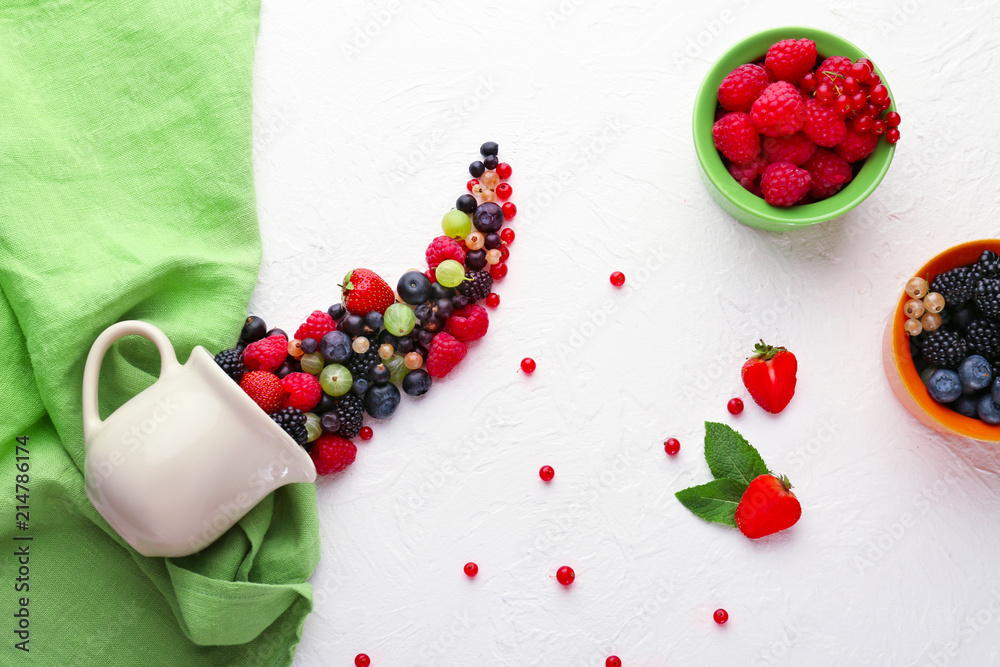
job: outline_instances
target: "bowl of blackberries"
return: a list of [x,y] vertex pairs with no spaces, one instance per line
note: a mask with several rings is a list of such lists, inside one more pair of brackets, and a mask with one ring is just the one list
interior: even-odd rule
[[930,260],[907,281],[885,332],[883,351],[885,371],[894,393],[907,410],[923,423],[941,432],[991,442],[1000,442],[1000,239],[969,242],[949,249]]

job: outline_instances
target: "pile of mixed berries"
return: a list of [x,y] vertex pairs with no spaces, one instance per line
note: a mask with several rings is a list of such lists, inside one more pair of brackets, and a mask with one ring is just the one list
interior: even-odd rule
[[725,76],[718,89],[718,108],[712,136],[730,174],[745,188],[774,206],[802,205],[830,197],[847,185],[876,147],[881,135],[890,145],[899,141],[900,114],[889,110],[892,102],[871,61],[864,57],[853,63],[849,57],[832,56],[819,61],[815,42],[807,39],[786,39],[771,45],[762,62],[741,65]]
[[987,249],[975,263],[938,274],[930,282],[922,277],[914,277],[906,284],[906,293],[910,298],[903,307],[907,318],[903,326],[910,337],[912,357],[930,396],[939,403],[946,405],[962,415],[992,424],[1000,424],[1000,256]]
[[511,166],[498,160],[498,144],[487,141],[480,149],[483,158],[469,165],[474,178],[442,221],[444,234],[432,240],[425,253],[428,270],[410,270],[399,279],[395,290],[370,269],[358,268],[348,272],[342,285],[342,300],[324,311],[316,310],[290,335],[282,329],[269,329],[261,317],[248,316],[235,347],[216,354],[216,363],[283,429],[310,453],[319,475],[342,471],[355,460],[356,451],[352,438],[370,439],[372,428],[364,425],[365,417],[384,420],[395,412],[403,393],[416,398],[428,392],[434,379],[446,377],[466,356],[468,344],[486,335],[490,318],[481,303],[495,309],[500,297],[492,291],[493,283],[507,275],[508,246],[514,241],[514,230],[503,226],[517,215],[510,184]]

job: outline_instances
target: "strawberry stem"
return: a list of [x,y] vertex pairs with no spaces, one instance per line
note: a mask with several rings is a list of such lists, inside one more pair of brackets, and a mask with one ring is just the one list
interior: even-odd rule
[[760,359],[764,361],[767,361],[773,358],[782,352],[787,351],[786,348],[779,346],[773,346],[766,344],[761,338],[759,343],[755,344],[754,353],[749,359]]

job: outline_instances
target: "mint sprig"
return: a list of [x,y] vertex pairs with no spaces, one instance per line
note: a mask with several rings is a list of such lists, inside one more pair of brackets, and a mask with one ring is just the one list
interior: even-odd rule
[[711,472],[716,479],[709,483],[681,490],[675,494],[679,501],[693,513],[706,521],[735,526],[735,511],[742,497],[752,480],[769,472],[758,451],[737,432],[725,424],[706,421],[705,456]]

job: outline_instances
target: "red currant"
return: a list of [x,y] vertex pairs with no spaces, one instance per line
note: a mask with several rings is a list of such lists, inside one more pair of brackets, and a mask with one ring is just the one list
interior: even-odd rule
[[864,107],[867,102],[867,98],[865,94],[860,92],[853,95],[849,98],[850,102],[850,108],[855,111],[859,111]]
[[467,562],[464,567],[464,571],[467,576],[471,578],[476,576],[478,572],[478,567],[476,563],[472,562]]
[[533,373],[536,368],[536,363],[531,357],[527,357],[522,360],[520,366],[523,371],[528,374]]
[[810,72],[802,77],[799,84],[802,89],[809,93],[815,92],[818,87],[818,81],[817,81],[814,73]]
[[485,299],[485,304],[491,308],[495,308],[499,305],[500,301],[500,296],[496,293],[489,293]]
[[846,116],[851,110],[851,104],[850,99],[845,95],[838,96],[833,104],[834,109],[837,114],[841,116]]
[[886,132],[886,141],[890,144],[894,144],[899,141],[900,137],[900,133],[898,128],[889,128]]
[[559,583],[565,586],[572,584],[575,579],[575,573],[573,569],[567,566],[562,566],[557,570],[556,577]]
[[822,83],[818,87],[815,94],[815,98],[820,105],[827,106],[833,103],[833,102],[837,96],[833,87],[826,83]]
[[553,468],[549,465],[545,465],[540,468],[539,472],[539,476],[542,480],[546,482],[550,482],[554,478],[555,472]]
[[713,617],[716,623],[721,625],[727,622],[728,618],[728,614],[726,610],[722,609],[718,609],[714,612]]
[[432,284],[436,281],[436,273],[434,269],[429,269],[424,272],[425,276],[429,279]]
[[901,118],[900,114],[894,111],[889,111],[891,112],[886,113],[885,120],[886,126],[894,128],[900,126]]
[[852,125],[854,130],[861,133],[868,132],[872,126],[872,117],[865,115],[858,115],[853,121]]
[[871,60],[866,57],[858,59],[857,64],[860,64],[866,67],[867,71],[867,79],[870,79],[874,74],[874,66]]
[[370,667],[370,660],[369,656],[363,653],[359,653],[355,658],[354,662],[357,667]]
[[866,82],[869,87],[874,87],[880,84],[881,82],[880,76],[873,72],[868,81]]
[[502,205],[502,210],[505,220],[508,221],[512,219],[516,216],[517,210],[516,205],[513,203],[508,201]]
[[664,448],[666,453],[671,456],[675,455],[679,452],[680,448],[680,442],[675,438],[668,438],[664,443]]
[[619,271],[614,271],[610,276],[610,281],[613,286],[617,287],[621,287],[625,282],[625,275]]
[[732,398],[727,405],[727,409],[730,413],[734,415],[739,414],[743,411],[744,407],[743,401],[739,398]]
[[618,656],[611,655],[607,658],[605,664],[606,667],[622,667],[622,662]]
[[512,244],[514,241],[516,236],[514,230],[508,227],[503,229],[500,234],[501,241],[506,244]]
[[853,78],[862,83],[868,80],[871,72],[866,64],[859,60],[859,61],[853,64],[850,70],[850,73]]
[[879,84],[873,86],[870,90],[870,95],[872,102],[878,105],[883,102],[889,97],[888,90],[883,84]]
[[874,118],[879,115],[879,109],[873,104],[869,100],[865,105],[858,113],[861,115],[869,116]]
[[509,179],[512,173],[512,169],[510,165],[506,163],[499,163],[495,170],[496,174],[503,180]]
[[369,426],[363,426],[360,430],[359,435],[361,439],[366,441],[371,439],[373,436],[373,429]]
[[877,119],[873,121],[871,132],[877,136],[880,136],[886,132],[886,122],[881,119]]
[[509,184],[505,183],[501,183],[496,186],[494,190],[496,197],[502,201],[506,201],[511,197],[513,193],[512,188]]
[[480,183],[479,179],[473,178],[467,182],[467,188],[471,194],[472,190],[473,191],[474,186],[479,185]]
[[502,279],[506,276],[508,272],[508,266],[504,263],[497,263],[499,264],[492,265],[489,270],[491,276],[496,280]]
[[842,80],[843,91],[849,96],[851,96],[861,92],[859,82],[852,76],[847,76]]
[[883,111],[887,110],[892,104],[891,98],[886,98],[883,102],[876,104],[879,109]]
[[499,249],[500,251],[500,262],[502,263],[506,262],[510,255],[509,249],[505,246],[503,246]]

